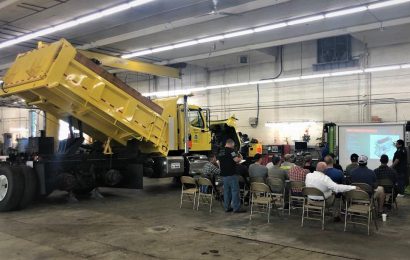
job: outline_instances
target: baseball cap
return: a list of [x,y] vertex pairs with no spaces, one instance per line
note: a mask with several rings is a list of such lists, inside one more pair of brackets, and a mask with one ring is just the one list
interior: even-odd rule
[[366,164],[368,160],[368,157],[364,155],[360,155],[358,159],[358,163],[361,164]]

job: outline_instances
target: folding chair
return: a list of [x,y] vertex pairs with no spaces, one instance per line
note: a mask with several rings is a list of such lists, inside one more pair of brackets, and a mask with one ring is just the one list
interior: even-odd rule
[[391,180],[386,178],[387,179],[383,179],[379,180],[379,185],[383,187],[386,195],[386,199],[388,197],[387,203],[384,203],[391,206],[391,209],[395,208],[393,206],[395,205],[397,211],[398,208],[397,201],[395,198],[395,189],[394,184]]
[[199,209],[200,202],[202,202],[204,204],[208,204],[209,206],[209,211],[211,214],[212,210],[212,205],[214,193],[214,188],[212,183],[209,179],[201,177],[198,179],[198,183],[199,187],[202,187],[202,189],[199,189],[198,193],[197,210]]
[[[322,225],[322,230],[324,230],[325,217],[326,203],[326,199],[322,191],[316,188],[312,187],[304,187],[303,189],[302,187],[303,202],[302,219],[301,226],[303,227],[304,223],[304,219],[317,220],[321,221]],[[311,216],[309,216],[309,213],[314,214],[320,214],[321,218],[315,218]],[[321,197],[317,200],[314,200],[308,197],[310,196]],[[305,213],[306,211],[306,215],[305,217]]]
[[262,177],[250,177],[250,183],[256,182],[259,183],[265,183],[265,179]]
[[[298,189],[302,190],[303,187],[305,187],[305,183],[301,181],[290,181],[289,194],[289,206],[288,213],[290,216],[291,211],[291,208],[302,208],[303,206],[304,197],[293,190]],[[295,206],[293,206],[293,202],[295,202]]]
[[[270,223],[270,213],[272,206],[276,206],[274,205],[275,200],[273,197],[272,199],[271,191],[268,185],[261,183],[257,182],[253,182],[252,184],[251,182],[251,190],[250,188],[251,196],[251,202],[250,221],[252,218],[252,216],[254,212],[264,213],[266,212],[268,216],[268,223]],[[259,210],[261,211],[255,210],[254,211],[254,206],[260,207],[265,211]]]
[[182,208],[182,205],[183,201],[191,201],[193,204],[193,209],[195,209],[196,197],[196,196],[198,192],[198,187],[196,182],[195,179],[189,176],[182,176],[180,180],[181,180],[182,187],[180,201],[180,208]]
[[[344,231],[346,231],[347,224],[355,224],[367,226],[368,230],[368,235],[370,235],[370,223],[372,219],[373,213],[372,215],[373,209],[372,211],[373,205],[373,200],[366,191],[359,190],[353,190],[343,193],[346,199],[345,206],[346,207],[345,212],[345,218]],[[356,221],[352,221],[352,217],[365,218],[367,219],[367,223],[360,222]],[[348,222],[348,216],[349,215],[350,219]],[[377,230],[377,224],[376,227]]]
[[239,188],[240,188],[239,192],[240,190],[240,198],[242,201],[243,206],[245,202],[245,198],[248,190],[246,189],[248,188],[245,180],[243,177],[244,176],[238,176]]
[[366,183],[352,183],[351,185],[361,188],[359,189],[366,192],[371,195],[370,196],[370,197],[373,201],[373,207],[375,207],[379,204],[377,203],[376,203],[374,195],[375,191],[374,190],[371,186]]
[[285,184],[281,179],[277,178],[269,177],[266,181],[272,192],[272,197],[274,198],[281,203],[282,213],[283,214],[285,206]]

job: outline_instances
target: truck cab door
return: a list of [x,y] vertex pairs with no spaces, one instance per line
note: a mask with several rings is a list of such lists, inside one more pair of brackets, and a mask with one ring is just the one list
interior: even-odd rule
[[[189,107],[188,111],[189,133],[189,143],[190,151],[211,151],[211,133],[204,114],[203,113],[202,109]],[[185,125],[184,124],[184,115],[183,111],[179,110],[181,114],[180,119],[181,126]],[[183,132],[184,127],[180,127]],[[182,147],[184,146],[179,146]]]

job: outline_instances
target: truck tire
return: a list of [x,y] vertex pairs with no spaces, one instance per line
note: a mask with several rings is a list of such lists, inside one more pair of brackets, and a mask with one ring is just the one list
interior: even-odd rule
[[23,194],[24,188],[24,178],[20,171],[16,167],[2,166],[0,168],[0,212],[15,210],[18,206]]
[[18,205],[18,209],[23,209],[30,205],[31,202],[37,197],[38,187],[38,181],[37,176],[34,170],[27,166],[23,165],[18,167],[20,171],[24,178],[24,189],[22,197]]

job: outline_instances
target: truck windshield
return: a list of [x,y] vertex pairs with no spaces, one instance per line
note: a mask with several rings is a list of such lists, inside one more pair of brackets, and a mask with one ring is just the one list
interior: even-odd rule
[[199,110],[189,110],[188,115],[188,119],[191,125],[195,127],[202,128],[204,128],[204,123],[201,114]]

